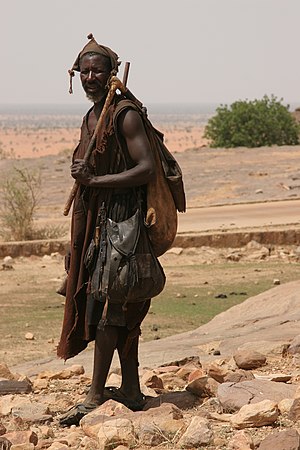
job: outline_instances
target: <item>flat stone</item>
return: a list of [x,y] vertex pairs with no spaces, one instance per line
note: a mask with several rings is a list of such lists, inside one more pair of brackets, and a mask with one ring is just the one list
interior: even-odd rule
[[4,437],[10,441],[13,445],[20,444],[24,444],[31,443],[35,445],[36,446],[38,442],[38,437],[36,433],[30,430],[26,430],[28,431],[12,431],[7,433],[2,437]]
[[297,430],[293,429],[288,429],[283,431],[278,432],[274,432],[269,435],[261,442],[259,446],[259,450],[300,450],[300,436]]
[[187,448],[192,449],[207,445],[211,443],[213,439],[213,433],[210,427],[208,420],[198,416],[194,416],[191,420],[190,424],[185,432],[181,437],[178,442],[179,448]]
[[18,406],[14,406],[12,409],[12,415],[15,417],[19,417],[23,419],[23,421],[31,423],[42,423],[48,421],[52,421],[53,419],[52,415],[49,414],[49,409],[46,405],[39,403],[34,403],[28,402],[30,403],[24,403]]
[[147,410],[151,408],[156,408],[164,403],[170,403],[176,406],[180,409],[189,409],[199,404],[199,398],[193,394],[186,391],[180,391],[176,392],[171,392],[164,394],[158,396],[158,397],[148,400],[143,410]]
[[270,400],[264,400],[254,404],[249,404],[242,406],[238,413],[232,415],[231,419],[231,423],[234,428],[242,429],[243,428],[260,427],[273,424],[277,419],[279,415],[279,411],[277,407],[277,403]]
[[5,363],[1,363],[0,366],[0,378],[3,378],[9,380],[14,380],[14,376],[13,374]]
[[252,450],[255,448],[254,445],[253,440],[250,434],[243,430],[239,430],[241,431],[236,432],[233,436],[228,443],[228,450]]
[[80,422],[80,426],[84,433],[89,437],[93,439],[96,439],[103,422],[113,417],[124,416],[132,411],[120,403],[112,400],[108,400],[108,401],[83,417]]
[[113,418],[108,421],[103,422],[100,428],[97,436],[99,447],[100,449],[113,448],[120,444],[125,445],[131,447],[136,444],[136,439],[132,422],[128,418],[118,417],[117,418]]
[[296,391],[296,386],[294,385],[270,381],[262,381],[254,379],[255,380],[245,381],[238,383],[224,383],[219,385],[217,396],[225,411],[232,412],[239,410],[244,405],[257,403],[263,400],[271,400],[277,403],[286,398],[293,398]]
[[244,369],[249,370],[257,368],[263,366],[266,362],[266,356],[256,351],[252,350],[240,350],[236,352],[235,352],[233,356],[235,362],[240,369]]

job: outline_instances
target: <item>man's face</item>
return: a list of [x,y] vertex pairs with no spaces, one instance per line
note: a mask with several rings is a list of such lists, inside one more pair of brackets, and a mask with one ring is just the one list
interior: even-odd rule
[[99,102],[107,92],[106,87],[105,89],[110,73],[110,69],[107,58],[103,57],[99,54],[95,55],[87,55],[89,54],[83,56],[80,62],[80,76],[82,85],[85,92],[88,98],[95,103]]

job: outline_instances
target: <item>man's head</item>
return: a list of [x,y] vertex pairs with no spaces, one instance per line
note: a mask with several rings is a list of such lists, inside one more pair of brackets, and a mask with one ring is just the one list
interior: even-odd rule
[[[84,47],[76,59],[71,70],[69,70],[70,78],[70,88],[69,92],[72,93],[72,78],[75,74],[74,71],[80,72],[82,85],[89,99],[95,102],[100,100],[103,96],[105,92],[105,86],[110,75],[116,75],[118,71],[118,67],[120,63],[118,60],[118,55],[108,47],[98,44],[91,33],[88,36],[89,42]],[[103,87],[103,84],[106,77],[105,85]],[[100,90],[100,84],[101,86],[101,93]]]
[[107,91],[107,82],[110,76],[112,69],[110,61],[107,57],[95,52],[90,52],[84,54],[80,59],[79,63],[80,69],[80,75],[82,86],[87,96],[87,98],[95,103],[99,102],[105,95]]

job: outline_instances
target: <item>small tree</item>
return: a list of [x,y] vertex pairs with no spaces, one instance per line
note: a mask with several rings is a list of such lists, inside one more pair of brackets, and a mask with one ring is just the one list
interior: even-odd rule
[[2,200],[1,205],[1,233],[4,238],[15,240],[25,240],[32,239],[34,214],[38,205],[38,198],[41,182],[40,173],[36,171],[32,171],[26,168],[20,168],[14,167],[12,174],[3,181],[1,187]]
[[223,105],[219,106],[216,111],[216,115],[209,120],[205,130],[205,137],[211,140],[211,147],[225,147],[225,148],[242,146],[249,147],[255,147],[277,145],[295,145],[299,144],[299,126],[296,121],[289,112],[289,107],[282,104],[283,99],[279,100],[273,95],[271,97],[265,96],[260,100],[249,101],[247,100],[234,102],[231,106]]

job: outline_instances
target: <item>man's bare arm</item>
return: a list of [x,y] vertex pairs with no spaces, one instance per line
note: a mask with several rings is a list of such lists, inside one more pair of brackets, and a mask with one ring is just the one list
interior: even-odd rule
[[75,160],[71,168],[71,175],[81,183],[87,186],[99,188],[122,187],[127,187],[143,185],[150,181],[155,174],[155,165],[149,141],[145,131],[143,123],[141,118],[137,112],[133,110],[128,110],[121,113],[119,120],[119,130],[126,143],[130,157],[135,165],[131,168],[121,173],[98,176],[91,173],[84,160]]

